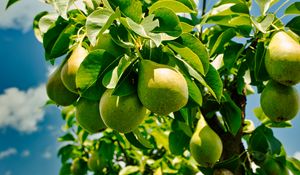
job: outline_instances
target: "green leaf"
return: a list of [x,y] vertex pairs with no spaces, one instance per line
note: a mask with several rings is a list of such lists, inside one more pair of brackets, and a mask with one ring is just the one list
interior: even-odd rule
[[185,150],[189,147],[189,144],[190,138],[185,134],[181,131],[174,131],[169,134],[169,148],[172,154],[177,155],[182,155]]
[[58,138],[58,141],[62,142],[65,141],[74,141],[75,139],[73,135],[69,133],[66,134]]
[[273,14],[268,14],[260,21],[262,22],[258,22],[256,19],[255,20],[252,16],[251,19],[256,28],[263,33],[267,33],[267,29],[271,26],[275,18],[275,15]]
[[107,163],[112,161],[112,160],[114,156],[115,147],[114,143],[110,140],[106,139],[104,139],[100,141],[100,148],[99,146],[100,155]]
[[38,40],[38,41],[42,42],[43,40],[42,36],[43,34],[41,31],[39,24],[39,20],[40,21],[42,17],[46,16],[48,13],[49,12],[44,11],[42,12],[41,12],[35,16],[33,24],[33,28],[35,36]]
[[265,81],[269,79],[269,76],[266,70],[265,65],[265,55],[267,51],[267,49],[265,47],[264,41],[261,41],[257,43],[257,45],[255,55],[255,63],[254,67],[255,79],[258,80]]
[[73,2],[73,0],[52,0],[51,2],[55,9],[58,13],[61,16],[65,19],[67,19],[67,12],[70,6]]
[[104,50],[100,49],[96,49],[98,50],[91,51],[84,60],[81,64],[76,75],[76,86],[79,88],[80,92],[84,92],[97,82],[98,78],[102,76],[114,66],[117,64],[117,59],[110,54]]
[[[112,23],[120,14],[115,13],[107,9],[100,9],[96,10],[87,17],[86,24],[87,35],[92,45],[94,45],[96,44],[97,36],[105,31]],[[107,27],[104,27],[105,26]]]
[[155,28],[154,30],[155,34],[156,32],[160,33],[164,33],[168,36],[163,36],[165,37],[178,37],[182,34],[182,30],[179,18],[177,16],[173,11],[167,8],[159,8],[154,11],[153,14],[155,14],[155,19],[156,17],[159,21],[159,27]]
[[57,156],[60,157],[61,157],[61,161],[63,164],[69,160],[72,156],[72,153],[75,148],[73,145],[68,144],[63,146],[58,150],[58,152]]
[[238,13],[241,15],[249,15],[249,10],[248,6],[244,3],[227,3],[213,8],[208,14],[211,16],[223,16],[230,15]]
[[[126,55],[121,58],[117,67],[116,67],[112,70],[107,73],[103,79],[102,83],[106,88],[111,89],[116,88],[117,84],[121,85],[119,84],[122,82],[118,82],[123,79],[124,79],[124,75],[126,77],[131,71],[130,67],[135,61],[135,59],[132,59],[128,56]],[[132,91],[130,90],[129,90],[130,92]],[[131,87],[130,89],[132,89]],[[114,95],[116,95],[115,93]],[[127,71],[128,70],[130,71]]]
[[169,42],[168,45],[169,47],[180,55],[183,60],[196,70],[201,74],[203,75],[205,74],[202,62],[201,61],[197,55],[189,48],[176,42]]
[[227,93],[224,94],[226,101],[222,103],[220,111],[225,122],[225,125],[233,135],[236,135],[241,127],[242,123],[242,112],[241,110],[235,103]]
[[225,48],[223,59],[224,63],[224,67],[228,69],[229,70],[234,67],[234,64],[235,66],[237,60],[240,55],[244,50],[243,44],[239,44],[234,42],[233,43],[229,43],[231,44],[229,45]]
[[211,88],[200,74],[184,60],[180,58],[175,56],[175,58],[180,62],[177,62],[177,64],[180,68],[182,70],[186,70],[185,74],[188,76],[192,76],[194,78],[205,87],[206,87],[213,97],[214,96],[217,100],[218,98],[212,88]]
[[131,165],[127,166],[123,168],[122,169],[119,173],[119,175],[129,175],[137,172],[140,171],[139,167],[138,166],[134,166]]
[[271,6],[279,1],[280,0],[255,0],[258,5],[260,9],[261,14],[264,16]]
[[69,163],[66,163],[62,164],[62,165],[60,169],[59,174],[60,175],[72,175],[71,170],[71,165],[73,164]]
[[268,128],[263,125],[262,125],[258,127],[257,127],[253,133],[249,140],[249,149],[252,151],[257,151],[261,153],[265,153],[270,152],[271,155],[284,156],[285,154],[283,146],[280,141],[276,138],[274,137],[273,132],[270,128]]
[[300,161],[297,159],[293,157],[288,157],[287,160],[287,166],[290,171],[294,174],[300,174]]
[[114,42],[118,45],[124,48],[135,48],[134,42],[133,44],[130,40],[129,42],[129,33],[127,29],[122,25],[118,26],[111,26],[110,31],[111,37]]
[[253,111],[255,115],[261,122],[263,124],[268,127],[281,128],[293,127],[292,126],[290,121],[280,122],[274,122],[269,119],[264,113],[261,107],[258,107],[253,110]]
[[300,2],[295,2],[288,7],[286,9],[284,13],[285,14],[300,14]]
[[6,6],[6,10],[12,5],[21,0],[9,0]]
[[134,146],[141,149],[148,149],[153,148],[153,147],[149,141],[150,140],[147,140],[143,137],[138,129],[136,129],[132,132],[128,133],[125,134],[126,139]]
[[208,72],[204,78],[207,84],[211,89],[214,93],[212,94],[220,103],[221,98],[223,94],[223,84],[219,74],[217,70],[211,65],[210,66]]
[[149,8],[149,13],[151,14],[156,10],[160,8],[168,8],[174,12],[175,13],[195,13],[197,12],[191,9],[181,2],[172,0],[164,0],[162,1],[158,1],[153,4]]
[[109,2],[111,6],[114,10],[118,7],[120,7],[119,8],[123,14],[133,20],[135,22],[139,24],[142,18],[142,3],[138,0],[121,0],[123,1],[117,0],[110,0]]
[[205,74],[208,72],[209,68],[209,54],[206,48],[202,42],[199,39],[192,35],[188,33],[185,33],[181,35],[181,37],[177,40],[180,40],[182,44],[192,50],[198,57],[201,61],[202,65],[203,65],[204,73]]
[[54,26],[49,29],[44,35],[43,40],[43,44],[45,51],[46,59],[49,60],[56,58],[63,55],[68,52],[69,48],[69,47],[72,43],[72,41],[71,36],[75,34],[76,32],[76,28],[73,24],[67,25],[66,21],[61,20],[59,17]]
[[48,14],[42,17],[41,18],[38,23],[38,27],[43,35],[44,34],[49,30],[49,29],[53,24],[54,26],[54,24],[58,18],[58,15],[54,13],[48,13]]
[[294,32],[299,36],[300,36],[300,27],[299,29],[300,23],[300,16],[297,16],[295,17],[290,21],[286,24],[286,28],[287,27]]
[[188,87],[189,97],[194,101],[200,106],[202,106],[203,98],[202,100],[202,95],[200,90],[194,81],[189,78],[185,77],[186,81],[187,81]]
[[224,49],[225,44],[231,40],[232,38],[236,36],[236,33],[234,29],[232,28],[228,28],[230,29],[225,30],[218,38],[212,48],[210,52],[210,56],[212,56],[216,54],[221,53]]

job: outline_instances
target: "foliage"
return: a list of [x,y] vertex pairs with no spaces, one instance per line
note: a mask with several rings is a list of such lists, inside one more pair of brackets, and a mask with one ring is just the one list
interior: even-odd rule
[[[60,174],[71,174],[72,161],[80,158],[82,163],[81,168],[87,172],[89,158],[93,152],[98,152],[104,165],[94,174],[195,174],[200,171],[204,174],[212,175],[215,170],[226,169],[236,174],[265,174],[264,161],[270,157],[282,167],[287,168],[296,175],[300,172],[299,160],[287,157],[282,144],[273,134],[271,127],[291,127],[290,121],[278,122],[273,122],[264,114],[261,108],[255,109],[255,113],[262,124],[255,128],[252,122],[246,119],[245,113],[246,97],[255,91],[251,87],[257,87],[257,93],[261,93],[270,78],[265,68],[264,59],[272,34],[280,30],[284,30],[299,42],[300,2],[291,3],[286,7],[287,1],[280,4],[275,0],[254,1],[248,0],[221,0],[214,4],[212,8],[206,11],[206,0],[203,1],[202,14],[193,0],[81,0],[50,0],[45,3],[53,6],[55,12],[42,12],[35,17],[33,26],[37,38],[41,41],[45,50],[45,59],[53,64],[64,57],[68,58],[74,47],[81,45],[90,52],[80,65],[76,75],[76,85],[81,98],[99,101],[106,88],[113,89],[113,95],[124,96],[136,93],[139,62],[143,59],[148,59],[160,64],[171,66],[183,75],[187,82],[189,97],[188,102],[183,108],[168,115],[158,115],[152,112],[148,116],[139,127],[131,132],[123,134],[108,128],[95,135],[90,134],[79,126],[75,118],[75,110],[76,102],[70,106],[62,108],[62,116],[66,123],[64,127],[65,134],[58,139],[63,144],[58,153],[62,163]],[[220,161],[210,167],[204,167],[198,164],[192,157],[189,150],[189,143],[195,129],[200,116],[204,116],[206,121],[222,140],[224,149]],[[260,13],[257,17],[250,13],[255,2],[260,7]],[[292,14],[292,19],[285,24],[281,18]],[[278,17],[278,12],[285,7],[283,16]],[[9,0],[7,7],[13,4],[17,0]],[[77,6],[78,2],[84,2],[84,7]],[[270,10],[276,6],[281,6],[275,11]],[[258,166],[256,170],[250,165],[254,164]],[[96,44],[105,40],[107,44]],[[242,143],[247,143],[241,148]]]

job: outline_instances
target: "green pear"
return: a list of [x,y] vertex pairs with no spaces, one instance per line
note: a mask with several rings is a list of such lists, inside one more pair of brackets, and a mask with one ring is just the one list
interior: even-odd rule
[[106,128],[106,126],[103,121],[100,115],[99,108],[99,101],[95,101],[87,99],[82,97],[83,98],[80,98],[78,102],[77,102],[75,115],[77,121],[80,126],[91,134],[96,133]]
[[85,175],[87,172],[87,168],[86,163],[83,159],[79,158],[75,158],[72,163],[71,167],[70,168],[72,175]]
[[220,138],[209,126],[206,122],[203,116],[201,116],[197,124],[195,132],[194,132],[190,141],[190,151],[192,156],[200,165],[201,166],[208,167],[212,167],[220,158],[222,153],[223,147],[222,142]]
[[99,37],[95,45],[96,46],[91,46],[91,50],[101,49],[105,50],[109,53],[116,57],[120,57],[119,56],[124,54],[125,50],[114,42],[110,34],[106,33],[108,34],[104,34]]
[[287,175],[289,174],[287,168],[284,166],[283,166],[278,162],[274,159],[270,157],[267,157],[265,161],[264,161],[262,165],[260,165],[263,170],[264,171],[266,175]]
[[72,104],[76,101],[79,96],[77,94],[73,93],[66,88],[61,79],[61,72],[62,66],[61,66],[51,74],[46,85],[46,90],[48,97],[52,100],[57,104],[63,106],[67,106]]
[[91,153],[91,155],[88,160],[88,168],[92,171],[97,172],[101,172],[104,167],[103,161],[100,154],[98,154],[100,153],[95,151]]
[[289,86],[294,85],[300,82],[300,44],[287,34],[286,32],[280,31],[275,34],[271,39],[268,49],[266,53],[265,62],[266,69],[271,78],[276,81],[282,84]]
[[188,100],[188,88],[186,80],[180,72],[170,66],[159,64],[149,60],[142,60],[139,65],[138,80],[138,95],[143,105],[151,111],[160,115],[166,115],[172,112],[177,111],[187,104]]
[[106,126],[107,126],[119,132],[126,133],[130,132],[138,127],[138,126],[144,119],[146,115],[147,111],[147,110],[141,103],[136,93],[131,94],[126,96],[116,96],[112,95],[113,90],[111,89],[107,89],[102,96],[100,102],[99,107],[101,116]]
[[291,86],[286,86],[281,84],[274,81],[269,81],[265,88],[261,94],[260,101],[261,107],[266,116],[270,118],[270,120],[274,121],[275,122],[280,122],[290,120],[294,118],[297,114],[299,109],[299,97],[296,88],[295,88]]
[[87,55],[88,54],[87,50],[80,45],[78,45],[73,51],[67,61],[64,65],[61,72],[61,78],[64,84],[68,89],[74,93],[79,93],[77,92],[76,81],[76,74],[82,62]]

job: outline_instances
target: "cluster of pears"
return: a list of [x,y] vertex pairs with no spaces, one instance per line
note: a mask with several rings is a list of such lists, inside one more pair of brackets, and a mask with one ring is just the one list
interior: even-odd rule
[[[159,115],[166,115],[172,112],[177,111],[187,104],[188,100],[188,88],[187,83],[183,75],[176,69],[167,65],[159,64],[149,60],[141,60],[139,64],[138,75],[137,92],[124,96],[119,96],[113,95],[113,89],[107,89],[103,94],[100,100],[97,101],[88,99],[80,96],[76,84],[76,74],[82,62],[88,54],[88,51],[79,44],[79,45],[75,47],[69,56],[50,77],[46,86],[48,97],[57,104],[63,106],[75,104],[76,110],[76,119],[80,126],[90,133],[96,133],[108,127],[113,129],[119,132],[126,133],[133,131],[143,121],[149,110]],[[91,49],[103,49],[111,48],[114,43],[111,39],[111,37],[104,37],[105,43],[103,40],[100,45]]]
[[294,86],[300,82],[300,44],[285,32],[283,31],[279,31],[272,36],[266,55],[265,59],[265,63],[266,69],[271,79],[266,86],[261,95],[260,102],[262,109],[267,117],[272,121],[276,122],[280,122],[290,120],[294,118],[297,114],[299,109],[299,96],[297,90]]
[[194,132],[190,141],[190,150],[191,154],[193,157],[199,164],[200,165],[204,167],[212,167],[221,157],[223,149],[223,145],[221,140],[219,136],[214,132],[206,122],[203,116],[201,115],[196,127],[195,132]]

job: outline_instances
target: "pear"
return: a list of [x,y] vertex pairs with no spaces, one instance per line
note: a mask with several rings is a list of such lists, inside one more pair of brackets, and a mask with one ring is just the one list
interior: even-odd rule
[[138,126],[144,119],[146,115],[147,111],[147,110],[141,103],[136,93],[131,94],[126,96],[116,96],[112,95],[113,90],[111,89],[107,89],[102,96],[100,102],[99,107],[101,116],[106,126],[107,126],[119,132],[126,133],[130,132],[138,127]]
[[271,78],[276,81],[282,84],[289,86],[294,85],[300,82],[300,44],[291,37],[286,33],[282,31],[275,33],[270,42],[268,49],[266,53],[265,62],[266,69]]
[[83,175],[87,173],[87,168],[86,163],[83,159],[79,158],[75,158],[72,163],[72,164],[70,168],[72,175]]
[[270,120],[274,121],[275,122],[280,122],[290,120],[294,118],[296,116],[299,109],[299,97],[296,88],[295,88],[291,86],[286,86],[281,84],[274,81],[269,81],[268,83],[261,94],[260,101],[261,107],[266,116],[270,118]]
[[138,95],[143,105],[151,111],[160,115],[166,115],[172,112],[177,111],[187,104],[188,100],[188,88],[186,80],[180,72],[170,66],[159,64],[149,60],[142,60],[139,65],[138,80]]
[[95,101],[84,98],[80,98],[78,102],[77,102],[75,115],[78,123],[81,127],[91,134],[96,133],[106,128],[106,126],[103,121],[100,115],[99,108],[99,101]]
[[190,141],[190,151],[192,156],[200,165],[201,166],[208,167],[212,167],[220,158],[222,153],[223,147],[222,142],[220,138],[209,126],[206,122],[203,116],[201,116],[197,124],[195,132],[194,132]]
[[99,152],[95,151],[91,153],[91,155],[88,160],[88,168],[92,171],[97,172],[101,172],[104,167],[103,162],[103,161]]
[[62,69],[61,74],[61,78],[64,84],[68,89],[74,93],[79,93],[77,92],[76,81],[76,74],[82,62],[87,55],[88,54],[87,50],[80,45],[78,45],[73,51],[65,64]]
[[281,165],[281,164],[274,159],[270,157],[267,157],[265,161],[264,161],[262,165],[260,165],[263,170],[266,173],[264,174],[271,175],[287,175],[289,174],[288,171],[286,167]]
[[110,34],[106,33],[108,34],[104,34],[99,37],[95,45],[96,46],[91,46],[91,50],[101,49],[105,50],[109,53],[116,57],[120,57],[119,56],[124,54],[125,50],[114,42]]
[[79,96],[77,94],[73,93],[66,88],[61,79],[61,74],[62,64],[58,69],[53,72],[50,76],[47,83],[46,84],[46,90],[48,97],[52,100],[57,104],[63,106],[67,106],[72,104],[76,101]]

